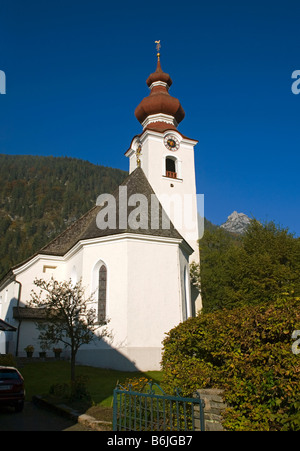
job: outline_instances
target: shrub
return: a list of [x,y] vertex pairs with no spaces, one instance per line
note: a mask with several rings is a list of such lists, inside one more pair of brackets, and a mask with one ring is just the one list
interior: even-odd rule
[[213,313],[201,314],[196,318],[192,318],[171,330],[164,341],[164,350],[162,362],[164,373],[163,387],[169,391],[179,386],[188,397],[197,389],[208,387],[224,389],[225,401],[229,407],[225,412],[224,425],[227,430],[300,430],[300,355],[293,354],[291,348],[293,331],[300,328],[300,310],[299,299],[288,296],[270,305],[249,306],[231,310],[224,310]]
[[150,381],[148,378],[142,377],[135,377],[133,378],[128,378],[121,384],[122,386],[125,390],[143,393],[145,390],[149,385]]
[[69,399],[72,401],[77,400],[81,400],[90,401],[91,399],[90,393],[88,391],[86,384],[88,380],[89,379],[85,376],[81,375],[81,376],[76,377],[74,381],[71,381],[71,390]]
[[65,399],[71,401],[82,400],[86,401],[90,401],[91,397],[87,389],[86,385],[88,378],[84,376],[78,376],[74,381],[70,381],[70,384],[64,383],[58,383],[51,386],[49,390],[49,394],[61,399]]
[[49,393],[50,394],[56,397],[61,398],[68,397],[69,395],[69,385],[65,383],[58,383],[50,386]]
[[16,362],[12,354],[0,354],[0,365],[6,366],[10,366],[14,367],[16,366]]

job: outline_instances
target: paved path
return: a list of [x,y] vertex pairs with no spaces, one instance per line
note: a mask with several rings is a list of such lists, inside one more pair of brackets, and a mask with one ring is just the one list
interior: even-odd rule
[[78,424],[71,420],[62,417],[50,411],[40,408],[31,402],[25,402],[24,411],[16,414],[13,408],[1,406],[0,409],[0,431],[90,431],[84,425]]

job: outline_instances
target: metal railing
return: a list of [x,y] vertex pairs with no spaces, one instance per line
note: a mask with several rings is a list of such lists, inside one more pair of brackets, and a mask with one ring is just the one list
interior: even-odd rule
[[166,173],[166,177],[172,178],[176,179],[177,177],[177,173],[172,171],[168,171],[167,169]]
[[166,395],[160,386],[150,382],[148,385],[148,390],[144,393],[133,391],[130,385],[128,390],[119,385],[114,391],[113,408],[113,431],[192,431],[196,430],[201,431],[205,431],[204,416],[204,402],[197,393],[194,398],[187,398],[180,396],[178,389],[175,396]]

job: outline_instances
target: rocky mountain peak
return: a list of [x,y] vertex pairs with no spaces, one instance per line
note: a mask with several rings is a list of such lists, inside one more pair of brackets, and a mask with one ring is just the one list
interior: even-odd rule
[[235,210],[230,216],[229,214],[227,221],[223,224],[219,227],[221,227],[227,231],[238,234],[243,234],[246,230],[248,226],[250,223],[250,219],[247,215],[243,213],[239,213]]

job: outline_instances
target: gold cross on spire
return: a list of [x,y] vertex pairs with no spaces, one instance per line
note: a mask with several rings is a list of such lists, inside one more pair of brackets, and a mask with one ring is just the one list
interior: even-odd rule
[[160,56],[160,49],[161,47],[160,40],[156,41],[155,41],[157,53],[158,60]]

